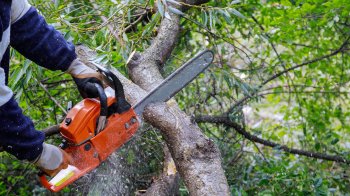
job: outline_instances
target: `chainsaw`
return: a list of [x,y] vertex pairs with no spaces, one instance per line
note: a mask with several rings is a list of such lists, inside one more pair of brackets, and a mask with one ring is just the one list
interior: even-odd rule
[[44,173],[39,174],[41,184],[50,191],[57,192],[63,189],[94,169],[107,159],[109,155],[117,150],[124,144],[129,141],[139,128],[144,108],[151,103],[162,102],[166,102],[201,73],[212,63],[214,56],[213,52],[208,50],[199,53],[179,68],[169,76],[160,84],[146,95],[146,96],[132,107],[126,100],[122,83],[112,72],[103,67],[96,65],[97,69],[108,81],[110,87],[104,88],[98,84],[90,83],[95,86],[99,94],[98,98],[88,98],[84,99],[69,110],[64,120],[59,126],[59,132],[63,139],[60,147],[72,157],[72,161],[68,167],[62,170],[55,176],[49,179]]

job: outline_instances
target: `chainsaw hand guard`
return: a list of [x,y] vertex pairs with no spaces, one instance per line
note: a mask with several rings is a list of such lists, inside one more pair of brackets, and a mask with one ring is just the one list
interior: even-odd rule
[[118,77],[110,71],[101,66],[94,63],[93,63],[96,67],[100,73],[102,73],[105,77],[109,83],[109,84],[115,91],[115,97],[118,101],[113,104],[113,111],[120,114],[127,111],[131,108],[131,106],[127,101],[125,97],[124,89],[122,84]]

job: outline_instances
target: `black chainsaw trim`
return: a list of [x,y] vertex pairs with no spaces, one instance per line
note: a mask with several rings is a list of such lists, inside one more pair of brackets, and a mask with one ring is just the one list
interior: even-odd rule
[[115,95],[116,101],[113,105],[109,110],[109,113],[116,113],[121,114],[127,111],[131,108],[131,106],[127,101],[125,97],[125,95],[123,85],[117,76],[110,71],[100,66],[96,65],[95,65],[101,73],[105,75],[109,82],[111,86],[115,91]]

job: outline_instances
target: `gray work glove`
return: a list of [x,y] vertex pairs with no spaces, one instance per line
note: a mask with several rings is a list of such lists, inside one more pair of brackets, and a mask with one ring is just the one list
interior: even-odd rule
[[66,72],[70,74],[75,82],[82,97],[85,98],[94,98],[98,97],[98,92],[94,84],[96,83],[101,85],[102,87],[106,87],[106,83],[102,81],[104,80],[104,78],[102,74],[94,70],[83,63],[78,59],[77,59],[72,62],[70,66],[67,70]]
[[43,146],[43,150],[41,154],[38,158],[34,163],[39,169],[49,176],[53,177],[54,176],[60,171],[63,169],[66,169],[71,162],[72,158],[64,151],[60,148],[57,147],[53,145],[44,143]]

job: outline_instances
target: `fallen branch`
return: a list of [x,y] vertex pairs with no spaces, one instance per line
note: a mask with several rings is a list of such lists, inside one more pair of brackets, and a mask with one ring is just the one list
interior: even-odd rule
[[[168,146],[177,168],[191,195],[229,195],[229,187],[221,163],[221,156],[219,150],[212,141],[203,134],[198,126],[191,122],[190,117],[180,110],[176,103],[172,102],[170,106],[163,103],[146,108],[144,115],[145,120],[160,130]],[[128,64],[129,71],[131,79],[145,91],[150,91],[158,84],[162,82],[163,78],[160,73],[158,68],[162,66],[170,56],[178,40],[178,36],[180,32],[180,17],[170,12],[171,20],[164,18],[161,23],[157,37],[153,40],[152,45],[141,54],[136,53],[134,58]],[[137,98],[130,100],[135,100],[140,99],[139,95]],[[114,29],[108,29],[113,33]],[[206,0],[197,2],[206,2]]]
[[[228,185],[221,165],[221,157],[219,151],[213,142],[202,133],[199,127],[192,123],[189,117],[177,107],[175,102],[170,101],[166,104],[162,103],[147,107],[143,117],[155,127],[160,129],[166,141],[176,165],[177,169],[183,178],[190,193],[194,195],[229,195]],[[90,187],[88,191],[95,191],[98,187],[98,194],[107,193],[120,193],[120,190],[112,187],[116,186],[109,182],[104,186],[98,186],[103,182],[104,184],[106,180],[102,175],[109,175],[111,180],[124,178],[117,173],[109,174],[114,162],[118,162],[119,157],[115,154],[110,155],[108,163],[103,169],[98,169],[95,174],[100,174],[92,179],[88,184],[96,184]],[[112,67],[109,69],[120,79],[123,84],[127,100],[133,105],[146,95],[146,91],[133,83],[125,77],[119,71]],[[76,51],[80,59],[87,65],[92,65],[88,60],[95,58],[96,53],[83,46],[78,46]],[[139,62],[139,59],[133,58],[133,62]]]
[[251,141],[282,150],[289,153],[296,154],[308,157],[319,159],[343,163],[350,164],[350,160],[348,160],[340,156],[334,155],[330,155],[322,153],[303,150],[292,148],[290,148],[285,145],[281,145],[277,143],[267,140],[258,137],[253,135],[248,132],[240,125],[229,120],[230,119],[226,116],[199,116],[194,118],[197,123],[209,123],[222,124],[235,129],[238,133],[242,135],[247,139]]

